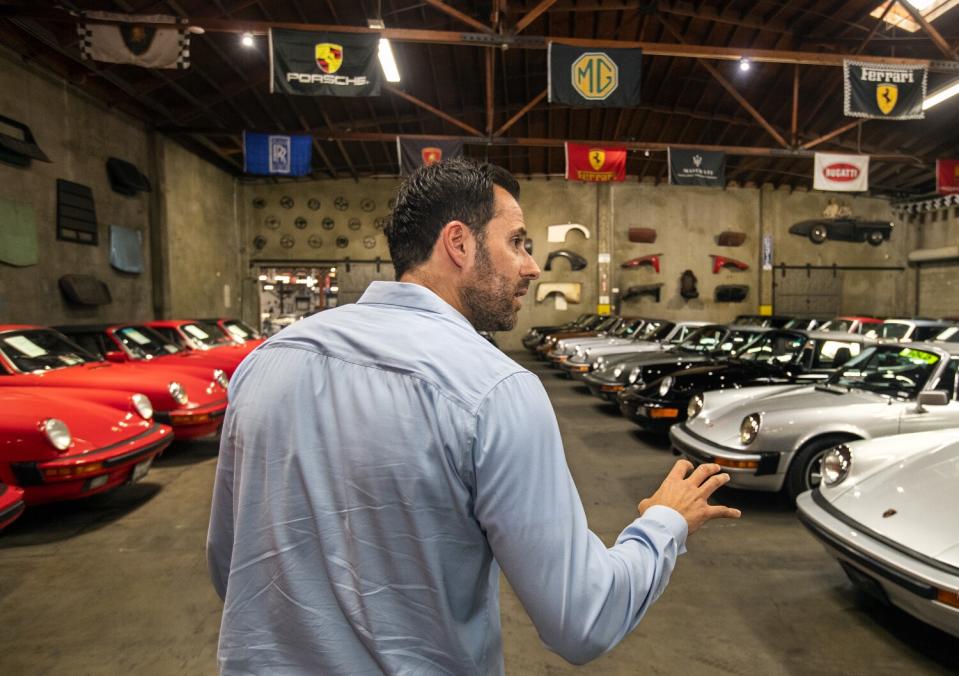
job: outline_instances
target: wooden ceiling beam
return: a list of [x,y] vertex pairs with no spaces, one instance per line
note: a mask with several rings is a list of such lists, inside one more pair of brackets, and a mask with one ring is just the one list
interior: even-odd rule
[[556,0],[541,0],[538,4],[521,18],[517,23],[513,30],[513,34],[519,34],[543,13],[550,9],[556,2]]
[[481,32],[489,34],[493,34],[493,29],[489,26],[463,13],[447,4],[441,0],[423,0],[430,6],[464,23]]
[[487,136],[492,135],[493,131],[494,117],[494,104],[495,100],[494,77],[495,71],[494,66],[495,56],[495,52],[493,48],[487,48],[484,55],[485,67],[485,130]]
[[544,89],[535,97],[526,104],[506,122],[492,134],[496,137],[501,136],[519,120],[531,110],[545,99],[548,93],[548,89]]
[[391,85],[383,85],[383,89],[427,111],[475,136],[483,137],[483,133],[477,129],[438,109],[426,102]]
[[929,37],[946,59],[955,59],[957,54],[956,49],[952,47],[931,23],[908,1],[904,1],[897,4],[905,9],[920,26]]
[[799,146],[803,149],[810,149],[827,141],[841,134],[862,124],[865,121],[861,119],[856,119],[856,120],[846,123],[835,129],[812,140],[804,143]]

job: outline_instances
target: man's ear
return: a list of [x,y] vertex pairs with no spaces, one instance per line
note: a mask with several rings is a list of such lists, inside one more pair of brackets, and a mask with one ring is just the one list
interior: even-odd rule
[[471,259],[473,242],[472,232],[464,222],[454,220],[446,224],[440,232],[440,244],[453,265],[461,269],[467,267]]

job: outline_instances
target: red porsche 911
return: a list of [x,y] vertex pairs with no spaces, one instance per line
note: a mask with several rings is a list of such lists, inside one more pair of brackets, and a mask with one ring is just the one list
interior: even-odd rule
[[84,497],[109,490],[123,484],[137,481],[147,474],[153,461],[173,440],[171,427],[154,422],[151,402],[145,395],[104,389],[93,390],[66,388],[0,387],[0,483],[20,487],[27,505]]
[[23,499],[23,491],[20,487],[5,484],[0,481],[0,531],[17,519],[23,512],[25,507],[25,503]]
[[41,327],[21,325],[0,325],[0,387],[25,387],[77,388],[91,391],[101,389],[116,390],[129,393],[139,392],[149,397],[155,410],[154,420],[173,426],[175,438],[195,438],[215,433],[221,425],[227,404],[226,390],[214,381],[183,372],[166,372],[138,364],[115,364],[101,361],[57,331]]

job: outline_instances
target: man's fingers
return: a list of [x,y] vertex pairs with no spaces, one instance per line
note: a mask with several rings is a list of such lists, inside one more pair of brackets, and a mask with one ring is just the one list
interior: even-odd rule
[[679,459],[674,465],[668,474],[666,479],[683,480],[693,468],[693,466],[691,462],[685,459]]
[[688,479],[696,486],[700,486],[711,476],[716,474],[721,471],[721,467],[719,465],[712,463],[698,465]]
[[719,518],[728,518],[739,519],[741,516],[741,512],[739,509],[722,506],[714,506],[710,505],[707,509],[706,513],[708,518],[712,519]]
[[729,474],[723,473],[715,474],[704,481],[700,487],[704,498],[708,499],[718,488],[729,482],[730,478]]

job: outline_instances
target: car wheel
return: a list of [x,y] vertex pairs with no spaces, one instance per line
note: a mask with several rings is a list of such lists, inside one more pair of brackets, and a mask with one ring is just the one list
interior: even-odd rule
[[796,499],[801,493],[818,487],[821,481],[821,465],[823,456],[831,449],[841,443],[847,442],[855,438],[843,435],[826,435],[812,440],[802,447],[793,459],[787,471],[785,482],[785,491],[790,502],[794,507]]
[[814,243],[819,244],[823,243],[828,237],[828,232],[827,227],[821,224],[817,224],[810,229],[809,236],[810,240]]
[[882,244],[884,240],[882,232],[877,230],[872,230],[867,235],[867,239],[868,243],[874,246],[878,246]]

